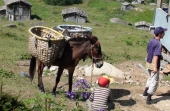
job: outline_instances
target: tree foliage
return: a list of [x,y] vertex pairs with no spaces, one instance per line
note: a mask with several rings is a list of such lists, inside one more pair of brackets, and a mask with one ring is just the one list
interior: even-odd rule
[[58,5],[62,6],[67,5],[79,4],[83,3],[83,0],[43,0],[46,4],[51,5]]

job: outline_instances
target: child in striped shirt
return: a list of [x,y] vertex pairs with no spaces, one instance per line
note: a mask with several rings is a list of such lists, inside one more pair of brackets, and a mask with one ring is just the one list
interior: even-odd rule
[[95,88],[94,90],[87,101],[86,102],[86,106],[87,104],[88,111],[110,111],[113,107],[114,109],[114,105],[112,101],[113,101],[112,98],[111,90],[107,87],[109,87],[110,80],[108,78],[101,76],[100,78],[99,76],[98,83],[99,87]]

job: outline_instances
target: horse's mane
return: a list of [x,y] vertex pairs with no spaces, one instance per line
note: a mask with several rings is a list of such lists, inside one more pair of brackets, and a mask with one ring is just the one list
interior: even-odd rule
[[[84,37],[78,36],[79,37],[75,36],[77,37],[71,37],[69,40],[69,41],[80,42],[88,41],[88,39],[85,35]],[[94,42],[98,41],[98,38],[95,36],[93,36],[93,38]]]
[[78,45],[83,43],[87,41],[88,41],[87,37],[71,37],[68,42],[71,42]]
[[96,41],[94,42],[98,41],[98,38],[96,36],[93,36],[93,39]]
[[68,40],[71,41],[76,41],[74,42],[79,41],[77,42],[81,41],[79,42],[83,41],[87,41],[88,40],[87,37],[72,37]]

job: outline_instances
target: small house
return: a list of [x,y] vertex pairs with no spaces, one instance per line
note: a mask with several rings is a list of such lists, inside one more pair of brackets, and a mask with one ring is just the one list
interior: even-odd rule
[[31,16],[31,9],[32,5],[26,0],[4,0],[5,6],[2,6],[5,8],[2,10],[0,10],[0,15],[1,13],[4,14],[4,9],[5,11],[5,15],[6,19],[10,21],[25,20],[30,20]]
[[62,14],[61,12],[64,21],[66,21],[78,23],[86,23],[87,21],[88,14],[84,11],[76,7],[72,7],[67,9],[62,10]]
[[6,15],[6,7],[5,6],[1,6],[0,9],[0,17],[5,17]]
[[125,11],[133,9],[135,7],[133,5],[127,2],[123,2],[125,3],[122,3],[121,10]]

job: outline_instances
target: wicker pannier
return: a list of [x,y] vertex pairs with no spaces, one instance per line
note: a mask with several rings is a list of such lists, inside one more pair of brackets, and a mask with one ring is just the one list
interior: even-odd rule
[[70,38],[71,37],[76,37],[74,36],[85,37],[83,36],[90,34],[88,33],[92,33],[92,28],[90,27],[83,26],[79,25],[75,25],[61,24],[63,25],[59,25],[51,28],[57,31],[62,32],[66,29],[68,30]]
[[50,66],[55,59],[59,59],[62,55],[62,53],[64,49],[65,44],[65,40],[64,36],[60,33],[59,32],[47,27],[41,26],[36,26],[32,27],[28,30],[30,35],[29,36],[29,51],[31,55],[37,58],[47,66]]

